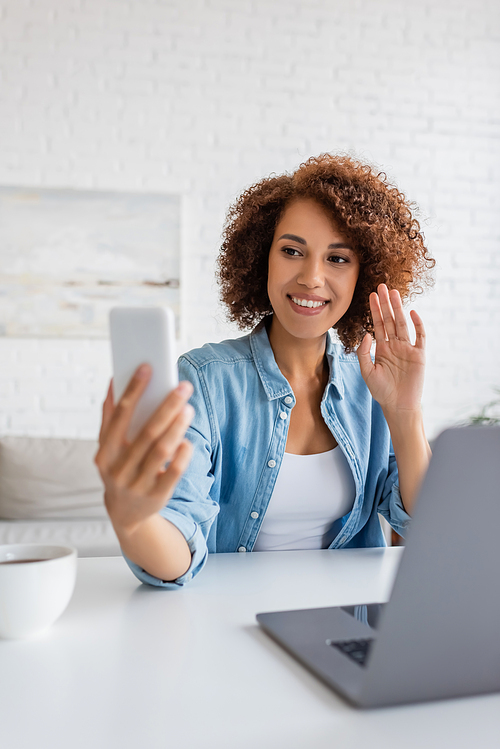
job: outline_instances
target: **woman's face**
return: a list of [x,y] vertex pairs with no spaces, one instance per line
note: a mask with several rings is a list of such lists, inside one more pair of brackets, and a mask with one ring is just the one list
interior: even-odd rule
[[268,294],[275,316],[281,325],[289,334],[299,338],[311,338],[323,336],[345,313],[350,306],[360,269],[359,260],[347,238],[324,208],[312,199],[298,199],[287,206],[276,228],[269,255],[268,274]]

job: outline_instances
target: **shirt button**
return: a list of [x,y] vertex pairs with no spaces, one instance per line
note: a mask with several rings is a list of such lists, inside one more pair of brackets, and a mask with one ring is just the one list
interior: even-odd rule
[[254,519],[258,519],[259,515],[259,513],[254,511],[254,512],[251,513],[251,518]]
[[276,461],[272,459],[268,461],[268,467],[273,468],[276,466]]
[[280,412],[280,414],[279,414],[281,419],[284,420],[287,418],[287,413],[285,412]]
[[285,404],[289,405],[293,403],[293,398],[290,396],[286,396],[284,400]]
[[238,549],[238,552],[245,552],[247,551],[246,547],[242,546],[241,545]]

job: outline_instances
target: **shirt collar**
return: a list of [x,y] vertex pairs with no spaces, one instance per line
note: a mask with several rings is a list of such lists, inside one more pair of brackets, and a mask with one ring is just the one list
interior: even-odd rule
[[[290,384],[281,372],[275,360],[268,336],[265,321],[263,319],[250,334],[250,345],[257,370],[268,399],[272,400],[293,394]],[[332,336],[329,331],[327,338],[326,354],[329,365],[329,378],[327,386],[327,391],[331,386],[335,390],[338,398],[343,400],[344,394],[344,384],[341,369],[339,365],[340,346],[334,342]]]

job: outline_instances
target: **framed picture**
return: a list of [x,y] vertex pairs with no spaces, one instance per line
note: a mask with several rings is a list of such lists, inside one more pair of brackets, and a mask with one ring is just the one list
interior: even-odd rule
[[164,304],[172,306],[178,321],[179,309],[180,226],[180,196],[172,195],[90,191],[85,190],[0,187],[0,335],[13,337],[78,338],[108,338],[108,311],[113,306],[146,306]]

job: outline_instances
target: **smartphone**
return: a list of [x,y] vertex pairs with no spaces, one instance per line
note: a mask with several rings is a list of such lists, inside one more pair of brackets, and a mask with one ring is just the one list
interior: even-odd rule
[[115,404],[120,399],[137,368],[144,362],[152,366],[152,376],[134,411],[127,434],[127,440],[133,440],[153,413],[171,390],[178,386],[178,376],[175,337],[175,320],[173,311],[167,307],[116,307],[110,310],[110,329],[113,369],[113,394]]

